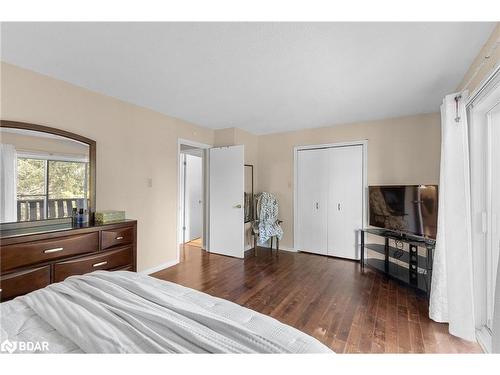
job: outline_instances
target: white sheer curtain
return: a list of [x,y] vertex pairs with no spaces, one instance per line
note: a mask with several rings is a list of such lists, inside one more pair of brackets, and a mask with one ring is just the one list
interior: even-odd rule
[[17,221],[17,207],[16,184],[17,159],[15,147],[9,144],[0,144],[0,222],[13,222]]
[[465,95],[453,94],[445,96],[441,108],[441,160],[439,194],[438,227],[432,277],[429,317],[437,322],[449,322],[449,332],[454,335],[468,340],[475,341],[475,327],[474,316],[471,238],[469,153],[467,127],[467,120],[465,106]]
[[499,262],[497,270],[495,292],[495,297],[494,308],[492,340],[492,353],[500,354],[500,264]]

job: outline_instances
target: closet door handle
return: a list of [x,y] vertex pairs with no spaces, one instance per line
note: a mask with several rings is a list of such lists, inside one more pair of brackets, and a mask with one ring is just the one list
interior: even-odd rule
[[318,211],[319,209],[319,202],[316,202],[315,205],[315,207]]
[[342,204],[338,203],[338,211],[342,210],[341,209],[341,205]]

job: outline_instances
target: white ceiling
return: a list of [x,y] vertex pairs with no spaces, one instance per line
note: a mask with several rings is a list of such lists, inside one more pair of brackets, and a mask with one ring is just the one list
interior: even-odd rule
[[214,128],[238,127],[259,134],[309,128],[437,111],[443,95],[456,89],[469,66],[492,31],[495,23],[1,23],[1,59],[5,61],[203,126]]

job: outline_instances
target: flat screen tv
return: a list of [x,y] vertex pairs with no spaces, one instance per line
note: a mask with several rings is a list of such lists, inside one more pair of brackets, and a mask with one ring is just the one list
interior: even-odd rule
[[438,196],[438,185],[406,185],[398,186],[388,185],[386,186],[369,186],[369,224],[372,226],[386,229],[404,234],[410,234],[435,239],[437,230]]

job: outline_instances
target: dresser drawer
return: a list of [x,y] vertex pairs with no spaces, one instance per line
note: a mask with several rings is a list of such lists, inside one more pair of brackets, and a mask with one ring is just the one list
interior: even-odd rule
[[92,233],[81,234],[57,238],[58,239],[45,240],[2,246],[0,251],[1,263],[1,271],[4,271],[16,268],[70,256],[98,251],[99,245],[99,236],[97,231]]
[[130,227],[120,228],[113,230],[105,230],[101,231],[101,249],[107,249],[116,246],[120,246],[130,244],[134,241],[134,228]]
[[79,275],[98,270],[107,270],[119,268],[133,264],[133,254],[132,247],[126,247],[120,249],[104,252],[98,255],[94,255],[57,263],[54,266],[54,282],[62,281],[72,275]]
[[37,268],[2,276],[0,280],[1,296],[1,301],[7,300],[28,293],[37,289],[42,288],[50,284],[50,266],[46,266]]

